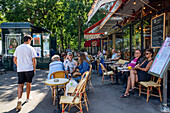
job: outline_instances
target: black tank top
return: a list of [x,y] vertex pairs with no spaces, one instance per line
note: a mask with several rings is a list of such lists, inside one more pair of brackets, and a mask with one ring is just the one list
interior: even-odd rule
[[142,68],[146,68],[147,64],[151,61],[152,61],[152,59],[148,61],[147,59],[140,67]]

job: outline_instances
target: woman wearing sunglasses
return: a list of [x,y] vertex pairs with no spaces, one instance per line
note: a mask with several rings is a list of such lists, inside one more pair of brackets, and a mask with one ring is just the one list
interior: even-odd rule
[[153,57],[152,59],[153,53],[154,52],[150,49],[147,49],[145,55],[146,59],[140,64],[136,65],[134,69],[135,69],[134,73],[131,73],[129,77],[128,78],[128,83],[125,94],[120,96],[122,97],[120,98],[123,98],[130,97],[129,92],[129,90],[133,92],[134,92],[135,86],[135,82],[145,81],[149,81],[151,79],[151,75],[149,73],[148,75],[148,70],[149,70],[153,62]]

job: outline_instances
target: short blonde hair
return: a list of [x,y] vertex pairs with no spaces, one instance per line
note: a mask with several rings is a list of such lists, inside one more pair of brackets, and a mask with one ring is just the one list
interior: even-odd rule
[[59,55],[55,55],[50,59],[53,61],[59,60],[60,58],[60,56]]

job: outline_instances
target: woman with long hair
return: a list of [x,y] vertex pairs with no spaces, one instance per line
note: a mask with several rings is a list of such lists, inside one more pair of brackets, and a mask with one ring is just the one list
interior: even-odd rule
[[[79,69],[79,74],[80,72],[82,76],[83,74],[83,73],[90,70],[90,67],[89,62],[86,58],[85,54],[82,52],[80,52],[78,56],[79,65],[78,66],[75,62],[75,65],[78,67],[75,67]],[[80,80],[81,78],[81,76],[78,77],[73,79],[77,80]]]

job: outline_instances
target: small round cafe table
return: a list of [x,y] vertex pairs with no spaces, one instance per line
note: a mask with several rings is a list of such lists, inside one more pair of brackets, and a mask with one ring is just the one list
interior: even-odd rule
[[[57,89],[57,100],[58,108],[60,111],[59,101],[59,97],[58,86],[61,85],[66,85],[69,81],[69,79],[63,78],[56,78],[54,79],[50,79],[45,81],[45,85],[52,86],[53,94],[54,98],[53,96],[53,105],[55,105],[55,103],[56,91]],[[55,88],[56,86],[56,89]]]

